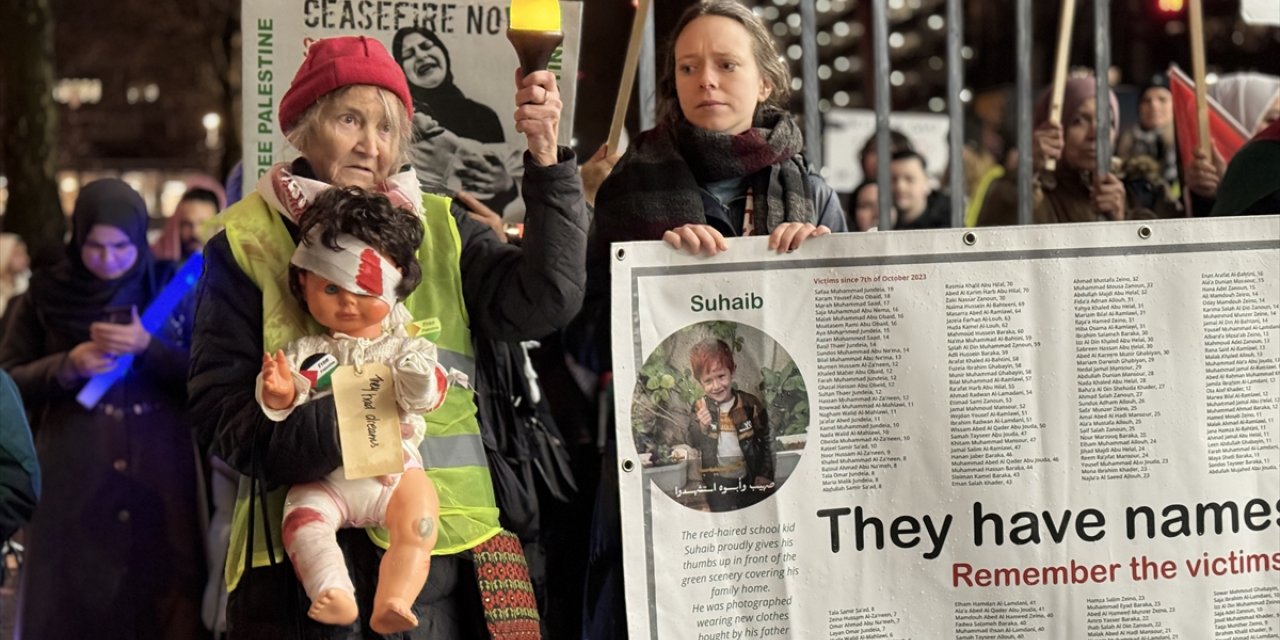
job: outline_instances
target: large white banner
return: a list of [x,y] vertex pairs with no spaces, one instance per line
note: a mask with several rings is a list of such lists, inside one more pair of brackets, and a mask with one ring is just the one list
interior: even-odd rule
[[767,252],[763,237],[730,241],[729,251],[714,259],[687,256],[656,242],[613,245],[614,353],[628,623],[632,638],[710,640],[746,638],[1276,639],[1280,628],[1280,217],[832,235],[812,240],[790,255]]
[[[278,126],[278,105],[303,59],[306,40],[343,35],[365,35],[379,39],[404,69],[414,97],[418,138],[410,155],[422,181],[453,191],[465,188],[496,207],[521,216],[524,207],[511,191],[492,186],[496,182],[508,185],[503,172],[519,184],[525,140],[514,128],[514,75],[519,63],[507,36],[509,0],[464,0],[456,2],[371,0],[305,0],[289,2],[242,0],[244,170],[247,184],[252,184],[274,163],[292,160],[298,153],[289,146]],[[567,145],[572,138],[582,2],[561,1],[563,44],[553,56],[548,68],[556,73],[564,104],[560,130],[561,143]],[[483,183],[475,179],[476,167],[485,167]]]

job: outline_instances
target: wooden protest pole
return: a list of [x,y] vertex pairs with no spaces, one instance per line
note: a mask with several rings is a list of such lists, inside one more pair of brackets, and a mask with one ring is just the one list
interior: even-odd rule
[[1213,159],[1210,135],[1207,103],[1206,68],[1202,4],[1200,0],[1189,0],[1188,7],[1192,60],[1192,67],[1195,92],[1198,139],[1198,149],[1204,153],[1206,158]]
[[607,153],[611,154],[616,153],[625,119],[630,96],[634,84],[640,49],[649,9],[650,0],[638,0],[625,59],[607,143]]
[[[1058,34],[1049,116],[1049,122],[1060,125],[1065,87],[1075,12],[1075,0],[1062,0]],[[1045,170],[1052,173],[1056,167],[1056,159],[1049,158],[1045,160]]]

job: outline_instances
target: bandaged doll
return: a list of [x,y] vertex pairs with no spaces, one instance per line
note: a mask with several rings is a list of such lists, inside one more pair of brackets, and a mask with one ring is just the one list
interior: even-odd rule
[[282,422],[296,406],[329,392],[330,373],[347,364],[357,370],[370,363],[383,363],[390,367],[404,460],[403,473],[348,480],[342,466],[317,482],[294,486],[288,491],[282,528],[285,549],[312,604],[307,614],[325,624],[351,625],[359,615],[354,589],[335,535],[338,528],[379,525],[390,531],[390,545],[382,560],[370,626],[379,633],[395,633],[416,627],[417,619],[410,608],[425,583],[437,531],[439,506],[435,487],[424,471],[419,446],[426,435],[423,414],[441,406],[450,379],[437,361],[435,344],[425,338],[408,336],[404,324],[410,317],[400,302],[420,284],[421,272],[415,253],[423,237],[422,224],[412,213],[395,208],[385,197],[355,189],[332,189],[318,197],[300,219],[300,242],[291,260],[289,286],[304,308],[327,332],[294,340],[283,350],[265,355],[256,395],[267,416]]

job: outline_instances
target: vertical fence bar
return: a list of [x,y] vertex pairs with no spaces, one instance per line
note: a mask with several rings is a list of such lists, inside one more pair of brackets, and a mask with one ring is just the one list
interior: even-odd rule
[[946,23],[947,27],[948,109],[950,118],[949,139],[950,143],[949,180],[951,191],[951,228],[960,228],[964,226],[966,185],[963,161],[964,121],[963,115],[964,107],[960,97],[963,86],[964,69],[962,53],[963,37],[963,14],[960,0],[947,0],[946,8],[947,12]]
[[1018,165],[1017,170],[1018,200],[1018,225],[1024,225],[1032,223],[1032,168],[1031,77],[1032,31],[1033,26],[1031,0],[1017,0],[1016,11],[1017,30],[1016,40],[1017,56],[1016,85],[1018,113],[1017,128]]
[[878,228],[882,230],[892,230],[891,211],[892,201],[890,179],[890,161],[889,116],[891,107],[890,92],[890,70],[888,36],[887,0],[871,0],[871,15],[873,38],[872,42],[874,63],[873,76],[874,80],[876,135],[877,180],[879,219]]
[[1110,135],[1115,114],[1111,113],[1109,72],[1111,63],[1110,22],[1110,0],[1094,0],[1095,26],[1095,63],[1096,93],[1097,151],[1096,156],[1097,166],[1096,170],[1098,178],[1110,173],[1112,150]]
[[804,103],[805,153],[810,164],[819,170],[822,165],[821,117],[819,103],[821,93],[818,75],[818,60],[819,56],[816,42],[817,22],[814,0],[800,0],[802,57],[801,62]]
[[[656,124],[656,52],[653,2],[649,2],[647,8],[647,16],[645,20],[639,64],[638,82],[640,111],[639,115],[640,131],[652,129]],[[616,151],[610,148],[610,153]]]

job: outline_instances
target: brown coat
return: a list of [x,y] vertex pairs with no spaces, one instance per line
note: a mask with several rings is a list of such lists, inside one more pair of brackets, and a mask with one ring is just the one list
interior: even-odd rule
[[[1085,180],[1083,173],[1069,169],[1061,163],[1054,175],[1054,188],[1048,188],[1049,182],[1039,176],[1033,177],[1033,192],[1035,199],[1032,220],[1033,225],[1066,222],[1091,222],[1108,220],[1093,208],[1090,186]],[[978,226],[1017,225],[1017,172],[1013,170],[991,184],[978,218]],[[1127,202],[1127,219],[1150,219],[1156,217],[1150,210],[1133,207],[1132,202]]]

